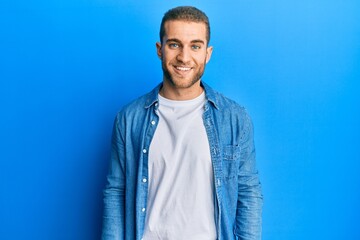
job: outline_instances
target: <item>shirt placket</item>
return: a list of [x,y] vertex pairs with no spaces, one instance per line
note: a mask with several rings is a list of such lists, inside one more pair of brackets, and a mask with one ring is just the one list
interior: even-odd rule
[[141,198],[141,202],[137,210],[139,213],[141,226],[140,229],[138,239],[142,240],[143,232],[144,234],[145,223],[147,208],[148,184],[149,184],[148,177],[148,168],[149,152],[150,144],[155,132],[156,128],[158,124],[159,118],[156,112],[159,103],[155,103],[154,106],[149,109],[151,112],[150,117],[147,121],[146,130],[144,135],[144,139],[142,149],[142,170],[138,180],[140,185],[141,193],[140,192]]
[[214,122],[209,104],[209,101],[205,105],[205,110],[203,116],[204,124],[209,141],[211,158],[213,167],[214,179],[215,190],[216,194],[215,199],[215,211],[217,235],[217,239],[220,240],[221,238],[221,230],[220,226],[221,212],[221,180],[222,172],[220,159],[219,154],[220,154],[219,147],[219,141],[218,136],[216,132]]

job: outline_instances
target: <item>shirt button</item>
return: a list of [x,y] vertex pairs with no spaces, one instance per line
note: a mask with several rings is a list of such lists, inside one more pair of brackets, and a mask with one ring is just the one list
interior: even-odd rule
[[145,212],[146,209],[144,208],[142,208],[142,212]]
[[147,179],[145,178],[144,177],[142,181],[145,183],[147,182]]
[[148,152],[147,151],[146,149],[143,149],[143,152],[144,154]]
[[150,124],[155,125],[156,122],[154,120],[150,122],[152,123]]

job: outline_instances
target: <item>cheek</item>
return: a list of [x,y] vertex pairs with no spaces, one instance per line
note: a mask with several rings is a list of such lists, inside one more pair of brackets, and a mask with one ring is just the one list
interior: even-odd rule
[[170,63],[173,58],[170,54],[166,53],[163,53],[162,56],[162,60],[167,63],[168,63],[169,61]]
[[200,65],[205,65],[207,63],[207,59],[206,54],[204,57],[204,55],[196,59],[197,64]]
[[201,55],[200,53],[196,58],[197,63],[200,64],[206,64],[208,60],[208,55],[206,51],[205,51],[204,52],[203,51]]

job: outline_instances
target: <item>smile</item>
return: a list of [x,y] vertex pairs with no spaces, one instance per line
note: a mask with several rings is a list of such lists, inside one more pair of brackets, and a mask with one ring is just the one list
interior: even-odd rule
[[183,67],[175,66],[176,69],[180,71],[188,71],[192,69],[189,67]]

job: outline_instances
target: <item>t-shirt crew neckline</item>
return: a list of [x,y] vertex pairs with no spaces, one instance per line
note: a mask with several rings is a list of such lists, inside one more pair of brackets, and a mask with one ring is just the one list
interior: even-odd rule
[[205,99],[205,92],[203,91],[200,95],[193,99],[187,100],[172,100],[164,97],[159,94],[158,93],[159,102],[164,106],[175,107],[173,106],[180,107],[184,107],[188,106],[195,105],[204,101]]

